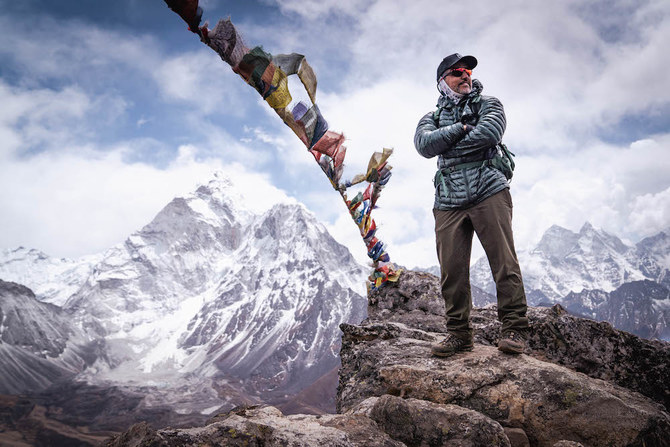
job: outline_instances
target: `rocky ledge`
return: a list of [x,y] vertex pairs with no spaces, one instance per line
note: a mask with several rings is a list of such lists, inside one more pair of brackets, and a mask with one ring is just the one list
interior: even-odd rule
[[284,415],[272,406],[239,409],[217,416],[203,428],[155,430],[145,424],[137,424],[125,433],[107,442],[107,446],[153,445],[158,446],[216,445],[251,446],[540,446],[665,446],[670,438],[670,416],[667,411],[670,400],[670,344],[647,340],[613,329],[611,325],[570,316],[560,307],[528,309],[532,328],[526,353],[518,356],[505,355],[496,349],[499,329],[494,306],[475,310],[472,316],[476,331],[474,351],[443,359],[430,357],[430,345],[444,335],[444,312],[437,278],[429,274],[405,272],[399,281],[370,294],[368,318],[359,325],[342,324],[343,334],[336,415]]

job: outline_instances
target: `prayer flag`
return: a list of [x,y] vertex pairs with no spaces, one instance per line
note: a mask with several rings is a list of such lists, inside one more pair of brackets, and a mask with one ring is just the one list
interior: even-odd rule
[[[208,30],[207,25],[200,27],[202,12],[197,0],[165,0],[168,6],[178,14],[188,23],[190,30],[199,35],[202,41],[216,51],[225,62],[261,95],[268,104],[305,145],[346,204],[352,218],[358,227],[369,256],[374,262],[375,270],[369,278],[368,288],[379,287],[387,281],[397,281],[400,273],[393,265],[383,243],[376,236],[376,224],[371,215],[381,191],[391,176],[391,166],[386,162],[394,150],[386,148],[381,152],[375,152],[371,157],[365,174],[356,175],[352,180],[340,185],[347,148],[343,146],[344,135],[328,130],[328,124],[316,104],[317,79],[314,71],[303,55],[297,53],[272,55],[259,46],[248,48],[230,19],[219,20],[213,30]],[[291,108],[292,98],[287,79],[292,75],[297,75],[310,99],[310,104],[301,101]],[[347,200],[346,189],[364,181],[370,182],[364,192],[359,192],[351,201]]]
[[266,99],[269,105],[274,109],[284,109],[291,103],[292,98],[288,89],[287,76],[280,67],[276,67],[274,73],[273,78],[271,83],[274,90]]
[[327,131],[319,140],[313,147],[312,149],[327,155],[334,158],[344,141],[345,137],[341,134],[331,131]]
[[243,56],[249,52],[249,51],[235,27],[229,19],[218,21],[214,29],[208,32],[209,41],[208,45],[218,53],[223,60],[234,68],[242,61]]
[[198,5],[198,0],[165,0],[166,4],[184,20],[189,26],[189,30],[195,33],[198,33],[200,23],[203,11]]

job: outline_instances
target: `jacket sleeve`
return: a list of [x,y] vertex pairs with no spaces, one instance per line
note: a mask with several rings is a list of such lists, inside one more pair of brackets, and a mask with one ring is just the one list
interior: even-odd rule
[[482,107],[479,113],[479,120],[475,128],[468,133],[465,137],[458,141],[454,148],[459,156],[470,155],[482,150],[486,150],[498,144],[502,139],[506,126],[506,119],[502,103],[495,97],[482,98]]
[[450,125],[437,128],[433,118],[433,112],[428,112],[419,122],[417,126],[414,138],[415,146],[417,150],[423,157],[430,158],[446,153],[454,149],[457,143],[464,137],[466,133],[461,123],[457,123]]

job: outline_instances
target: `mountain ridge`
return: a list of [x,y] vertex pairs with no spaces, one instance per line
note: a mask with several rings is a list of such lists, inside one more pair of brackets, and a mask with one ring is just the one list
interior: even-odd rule
[[[643,288],[644,281],[651,281],[666,289],[670,288],[670,238],[665,231],[643,239],[635,245],[627,244],[617,237],[594,227],[587,221],[577,233],[553,224],[533,249],[525,251],[519,251],[518,255],[529,305],[550,305],[559,303],[575,314],[611,322],[621,329],[630,331],[644,337],[660,337],[667,340],[669,331],[666,323],[670,317],[663,305],[650,303],[645,318],[653,322],[653,329],[642,319],[627,318],[622,303],[627,302],[627,306],[634,305],[634,300],[644,298],[640,293],[629,295],[626,299],[617,291],[625,285],[638,284],[632,287]],[[495,290],[487,260],[483,256],[471,268],[472,284],[495,296]],[[651,290],[651,286],[647,284],[646,289]]]
[[[279,203],[261,212],[246,208],[244,196],[228,178],[218,176],[186,196],[173,199],[145,226],[102,254],[76,292],[62,304],[73,325],[105,341],[105,352],[76,377],[93,385],[117,385],[133,389],[149,383],[159,387],[146,404],[157,406],[173,402],[181,412],[199,412],[261,400],[284,399],[286,394],[296,393],[332,370],[338,364],[339,322],[361,320],[365,314],[364,281],[367,269],[357,263],[346,248],[337,242],[303,205],[290,201]],[[42,256],[41,262],[49,262],[48,257]]]
[[[530,250],[519,250],[518,255],[530,304],[537,304],[541,302],[557,302],[571,292],[579,292],[584,289],[597,289],[610,292],[626,282],[649,279],[664,284],[670,268],[670,258],[666,259],[670,244],[665,231],[644,239],[634,246],[626,244],[617,237],[602,230],[596,229],[587,221],[577,233],[553,224],[544,234],[536,246]],[[473,283],[491,294],[494,290],[486,258],[482,257],[475,262],[471,269]]]

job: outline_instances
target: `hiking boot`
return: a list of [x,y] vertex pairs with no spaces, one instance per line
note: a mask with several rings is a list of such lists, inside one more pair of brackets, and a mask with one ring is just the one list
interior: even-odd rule
[[466,339],[458,337],[452,334],[448,334],[443,340],[430,346],[432,355],[440,357],[448,357],[458,352],[469,351],[473,351],[473,342],[471,338]]
[[525,349],[526,345],[526,341],[524,336],[518,331],[510,330],[503,333],[498,344],[498,349],[503,352],[510,354],[521,354]]

